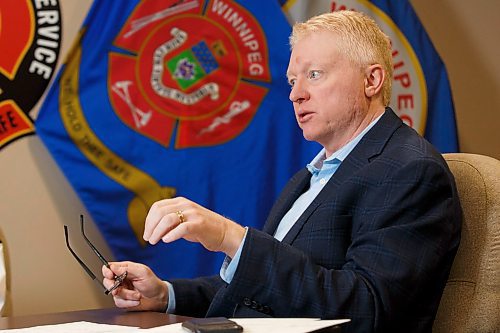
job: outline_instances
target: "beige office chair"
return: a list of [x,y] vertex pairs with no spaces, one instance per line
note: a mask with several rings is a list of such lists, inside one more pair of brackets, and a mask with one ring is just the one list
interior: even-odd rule
[[500,332],[500,161],[493,158],[481,155],[461,153],[443,154],[455,178],[464,214],[462,227],[461,242],[449,276],[433,327],[433,332]]

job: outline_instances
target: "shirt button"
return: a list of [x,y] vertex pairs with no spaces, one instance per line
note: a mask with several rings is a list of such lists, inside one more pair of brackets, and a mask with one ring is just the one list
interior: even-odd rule
[[320,180],[320,184],[323,185],[325,185],[327,181],[325,178],[321,178]]
[[250,306],[252,303],[250,299],[245,297],[243,300],[243,304],[246,306]]

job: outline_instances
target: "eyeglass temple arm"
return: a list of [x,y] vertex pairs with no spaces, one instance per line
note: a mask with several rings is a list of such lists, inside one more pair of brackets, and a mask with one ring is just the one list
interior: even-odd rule
[[90,241],[85,234],[84,229],[84,219],[83,215],[80,215],[81,228],[81,232],[86,242],[91,248],[95,254],[96,254],[103,264],[108,268],[110,267],[109,263],[97,249]]
[[[120,286],[123,281],[127,276],[127,272],[125,272],[119,276],[115,276],[115,284],[110,289],[106,288],[102,282],[96,279],[96,277],[88,267],[78,256],[71,247],[69,243],[68,231],[68,227],[64,224],[65,238],[67,247],[73,256],[78,262],[81,266],[93,280],[98,281],[105,291],[106,296],[107,295],[119,286]],[[101,259],[102,256],[92,245],[90,242],[91,247],[92,247]],[[83,223],[82,225],[82,232],[83,230]]]
[[96,277],[89,268],[85,264],[77,255],[71,247],[69,243],[68,231],[68,227],[65,225],[64,224],[65,238],[67,247],[72,254],[73,256],[87,273],[94,281],[96,278]]

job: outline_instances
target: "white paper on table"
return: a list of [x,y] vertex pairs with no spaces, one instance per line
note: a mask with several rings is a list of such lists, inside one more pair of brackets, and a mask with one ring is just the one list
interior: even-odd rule
[[[304,333],[344,323],[351,321],[349,319],[333,320],[322,320],[315,318],[230,318],[244,328],[243,333]],[[148,333],[186,333],[186,331],[182,328],[180,323],[176,324],[168,325],[147,329],[141,329],[141,332]]]
[[139,328],[135,327],[117,325],[101,324],[83,321],[78,321],[80,322],[75,322],[59,324],[35,326],[26,328],[12,329],[0,330],[0,332],[13,333],[65,333],[69,332],[74,333],[115,333],[138,332]]
[[[166,325],[147,329],[143,329],[136,327],[95,323],[89,322],[81,321],[61,324],[36,326],[27,328],[0,330],[0,332],[13,333],[64,333],[68,332],[75,333],[159,333],[187,333],[182,327],[181,323]],[[349,319],[335,320],[322,320],[314,318],[230,318],[244,328],[243,333],[303,333],[337,325],[350,321]]]

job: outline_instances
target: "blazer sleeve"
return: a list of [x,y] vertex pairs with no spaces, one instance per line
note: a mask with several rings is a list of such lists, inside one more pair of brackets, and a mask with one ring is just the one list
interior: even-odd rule
[[[278,241],[269,234],[250,228],[234,278],[227,288],[226,295],[242,306],[257,304],[254,308],[266,309],[267,313],[277,317],[351,318],[356,331],[393,331],[398,328],[407,328],[410,322],[416,331],[430,329],[418,326],[420,322],[428,326],[433,320],[459,242],[461,211],[452,175],[443,162],[435,158],[419,158],[392,169],[387,167],[388,162],[372,165],[370,173],[380,168],[377,177],[363,176],[362,171],[341,185],[343,195],[319,206],[306,223],[321,223],[330,213],[332,221],[350,225],[343,262],[339,267],[327,259],[339,249],[338,242],[330,242],[331,246],[319,249],[314,235],[301,231],[298,236],[302,241],[300,247]],[[332,229],[324,228],[324,233]]]
[[227,285],[220,277],[218,274],[213,276],[201,277],[193,279],[174,279],[170,281],[174,289],[176,300],[176,308],[175,313],[178,315],[183,315],[197,317],[204,317],[209,307],[212,300],[217,292],[222,286]]

